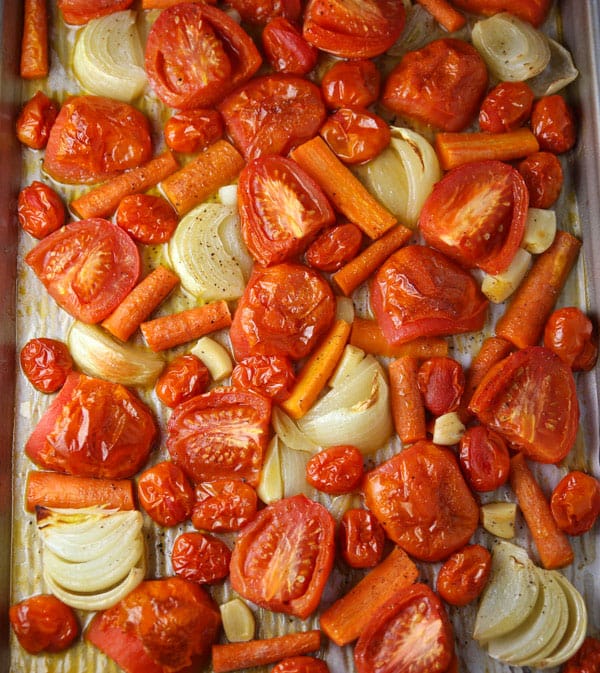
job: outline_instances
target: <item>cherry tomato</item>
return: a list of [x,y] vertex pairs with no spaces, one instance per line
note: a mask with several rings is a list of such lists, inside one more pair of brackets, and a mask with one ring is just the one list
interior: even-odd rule
[[195,497],[194,490],[188,478],[182,468],[170,461],[163,461],[147,469],[139,476],[137,484],[138,499],[141,506],[157,524],[167,527],[178,525],[188,519],[191,515]]
[[481,423],[496,431],[514,447],[521,451],[527,458],[544,463],[558,463],[568,454],[575,441],[579,418],[579,408],[573,376],[570,368],[554,352],[542,347],[530,347],[515,352],[491,368],[477,388],[469,405],[469,410],[477,416]]
[[46,146],[52,126],[59,112],[59,107],[43,91],[39,90],[25,105],[20,113],[16,123],[16,129],[17,137],[21,143],[33,149],[42,149]]
[[491,553],[479,544],[467,546],[451,555],[444,563],[440,569],[437,580],[437,590],[442,599],[453,606],[463,606],[475,600],[482,592],[488,580],[491,570]]
[[240,532],[233,550],[230,568],[230,577],[232,588],[243,597],[269,610],[291,614],[303,619],[307,618],[318,606],[325,584],[332,568],[335,550],[333,518],[323,506],[301,495],[277,501],[260,510],[255,518]]
[[169,363],[157,380],[155,388],[157,396],[165,405],[172,408],[185,401],[205,392],[210,382],[210,372],[204,363],[192,353],[179,356]]
[[103,181],[122,171],[138,166],[151,158],[152,146],[149,121],[144,114],[126,103],[99,96],[82,95],[69,98],[63,105],[52,127],[46,149],[43,167],[48,174],[60,182],[89,184]]
[[332,290],[323,278],[311,269],[299,265],[285,263],[256,271],[248,283],[235,311],[230,331],[230,336],[236,359],[240,360],[253,354],[282,355],[297,360],[307,356],[333,323],[335,309],[335,302]]
[[534,99],[534,95],[530,87],[524,82],[500,82],[484,97],[479,113],[479,126],[482,131],[493,133],[501,133],[515,130],[524,125],[530,117]]
[[146,405],[124,386],[73,372],[68,377],[63,387],[43,416],[26,443],[25,452],[32,461],[43,468],[80,476],[116,479],[131,477],[146,463],[157,431],[155,420]]
[[576,654],[567,661],[561,670],[561,673],[600,673],[600,640],[589,636],[585,638],[581,647]]
[[66,218],[66,211],[63,203],[57,192],[47,185],[39,181],[34,181],[19,192],[17,212],[19,223],[24,230],[36,239],[41,239],[57,230],[64,225]]
[[98,18],[105,15],[126,9],[132,5],[133,0],[58,0],[57,4],[62,14],[64,20],[66,24],[81,25],[87,23],[92,19]]
[[319,132],[337,156],[344,162],[348,164],[364,163],[376,157],[390,143],[391,133],[389,125],[379,116],[364,110],[341,108],[331,114],[322,126]]
[[591,529],[600,514],[600,483],[597,479],[578,470],[574,470],[568,473],[557,485],[553,491],[550,502],[552,514],[559,528],[569,535],[580,535]]
[[362,232],[358,226],[350,222],[346,222],[332,227],[323,231],[308,248],[306,252],[306,261],[311,267],[327,272],[332,272],[336,271],[356,257],[362,245]]
[[198,532],[187,532],[178,536],[174,543],[171,558],[172,566],[175,574],[185,579],[204,584],[211,584],[224,580],[229,573],[229,564],[231,556],[231,552],[225,543],[214,536]]
[[55,392],[64,385],[67,377],[73,368],[73,361],[65,343],[49,338],[33,338],[26,343],[20,353],[20,361],[21,367],[26,377],[37,390],[46,393]]
[[245,166],[239,177],[238,200],[242,236],[253,258],[263,266],[280,263],[299,254],[311,241],[319,230],[335,222],[335,214],[327,198],[319,186],[300,166],[290,159],[277,156],[265,156],[253,160]]
[[223,120],[219,112],[213,109],[194,109],[182,111],[169,118],[165,125],[164,130],[165,141],[168,147],[177,152],[188,153],[197,153],[222,137],[224,130]]
[[231,375],[231,382],[233,386],[242,389],[251,389],[264,395],[276,402],[281,402],[289,397],[295,382],[295,371],[288,357],[277,355],[263,355],[259,354],[246,357],[236,364]]
[[414,673],[444,673],[449,667],[453,654],[453,638],[452,629],[443,605],[439,599],[427,585],[416,583],[406,590],[395,594],[375,615],[369,622],[361,634],[355,647],[354,658],[358,673],[392,673],[407,671]]
[[563,183],[563,173],[561,164],[556,155],[550,152],[537,152],[530,155],[519,163],[517,167],[525,182],[529,193],[529,207],[546,209],[551,207],[559,197]]
[[73,222],[45,237],[26,255],[25,260],[61,308],[80,321],[87,323],[98,323],[112,313],[134,286],[139,276],[140,258],[136,245],[121,228],[100,217]]
[[337,61],[324,75],[321,82],[321,88],[326,105],[332,109],[343,108],[365,108],[377,101],[380,92],[381,76],[374,61],[366,59],[347,61]]
[[312,456],[306,464],[306,479],[309,484],[321,491],[333,495],[338,495],[351,492],[359,486],[363,475],[363,457],[361,453],[356,447],[349,445],[340,445],[327,448]]
[[587,371],[591,370],[596,363],[598,352],[598,345],[592,321],[578,307],[564,307],[554,311],[550,316],[545,326],[543,340],[545,347],[551,350],[573,369]]
[[213,481],[199,484],[195,491],[195,502],[192,514],[192,522],[196,528],[220,533],[240,530],[245,525],[255,516],[258,504],[256,491],[248,484],[240,480],[218,479]]
[[434,357],[423,362],[419,369],[418,376],[418,386],[423,398],[426,407],[434,416],[440,416],[448,412],[455,411],[459,406],[465,385],[465,377],[462,366],[454,359],[447,357]]
[[116,223],[123,229],[128,232],[133,239],[145,244],[154,245],[167,242],[172,236],[179,222],[177,214],[169,202],[161,196],[146,194],[132,194],[124,197],[120,202],[116,212]]
[[405,343],[421,336],[439,336],[462,333],[481,329],[484,323],[488,304],[472,277],[438,251],[423,246],[411,245],[397,250],[380,268],[373,279],[371,299],[373,311],[387,341],[393,344]]
[[567,151],[573,147],[576,141],[576,130],[573,112],[562,96],[558,94],[545,96],[537,100],[533,107],[531,117],[531,128],[539,144],[541,150],[559,154]]
[[67,649],[79,634],[79,627],[74,610],[52,595],[41,594],[32,596],[9,608],[9,618],[11,626],[20,644],[28,653],[35,654],[42,652],[59,652]]
[[270,673],[329,673],[329,668],[323,660],[308,656],[297,656],[284,659],[274,666]]
[[526,184],[519,172],[507,164],[495,160],[487,161],[469,162],[450,171],[435,185],[432,192],[426,200],[419,217],[419,226],[427,243],[466,268],[478,267],[492,275],[500,273],[507,268],[519,248],[525,229],[529,197]]
[[228,387],[212,388],[209,392],[194,397],[175,408],[167,424],[167,448],[174,461],[182,467],[195,482],[211,481],[216,478],[244,479],[253,486],[257,486],[264,455],[269,438],[268,434],[271,410],[271,400],[249,390],[244,391]]
[[510,468],[510,455],[505,442],[500,434],[482,425],[468,428],[461,438],[459,446],[459,456],[460,464],[466,479],[473,490],[480,492],[492,491],[503,485],[508,479]]
[[317,64],[318,50],[306,42],[300,30],[286,18],[280,16],[270,20],[263,30],[261,38],[264,52],[271,66],[275,71],[297,75],[307,75]]
[[384,530],[371,511],[363,509],[349,509],[344,513],[340,522],[339,534],[341,555],[346,563],[353,568],[370,568],[376,566],[381,560],[384,550],[386,538]]
[[476,115],[488,84],[487,69],[483,60],[475,48],[462,40],[447,38],[435,40],[419,50],[407,52],[388,76],[381,99],[383,104],[393,112],[443,131],[461,131],[469,125]]
[[302,10],[300,0],[231,0],[227,3],[239,13],[242,20],[254,24],[264,25],[276,17],[282,17],[295,22],[300,18]]
[[318,131],[326,115],[325,107],[318,87],[306,79],[286,74],[271,74],[255,78],[224,99],[218,108],[223,116],[227,132],[246,160],[249,161],[262,155],[278,154],[285,155],[296,146],[313,137]]
[[551,0],[453,0],[453,4],[464,10],[489,16],[502,12],[509,12],[519,18],[532,24],[536,27],[540,26],[544,21],[547,15],[551,5]]
[[384,527],[388,536],[408,553],[418,559],[426,561],[437,561],[445,558],[466,544],[477,527],[479,520],[479,507],[465,482],[455,458],[450,451],[423,440],[415,443],[368,473],[364,482],[365,503]]

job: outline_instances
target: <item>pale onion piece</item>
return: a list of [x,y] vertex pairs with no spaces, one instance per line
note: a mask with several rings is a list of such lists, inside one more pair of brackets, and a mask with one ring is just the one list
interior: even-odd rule
[[490,73],[500,81],[522,81],[530,79],[543,71],[550,61],[550,48],[546,36],[530,24],[507,12],[503,12],[477,22],[472,28],[472,40],[474,45],[479,52],[486,64]]
[[363,350],[348,343],[344,349],[343,353],[328,383],[329,386],[333,388],[344,385],[351,376],[356,367],[364,360],[366,354]]
[[90,20],[80,31],[77,37],[73,53],[73,70],[82,87],[91,93],[127,102],[131,102],[143,92],[147,81],[144,65],[144,59],[140,36],[136,24],[136,13],[130,10],[125,10]]
[[208,369],[213,380],[216,382],[222,381],[230,376],[233,370],[233,361],[227,349],[221,344],[210,337],[206,336],[199,339],[194,346],[190,349],[190,353],[194,355],[200,359]]
[[408,51],[417,50],[438,37],[440,37],[445,33],[431,14],[420,5],[415,3],[406,7],[407,3],[405,1],[406,13],[405,25],[402,34],[395,44],[388,50],[387,55],[395,57],[399,57]]
[[310,498],[314,495],[314,489],[310,486],[306,480],[306,465],[311,456],[308,453],[292,449],[281,442],[279,446],[281,465],[281,470],[283,485],[283,494],[285,498],[297,495],[302,494]]
[[354,167],[354,172],[372,195],[385,207],[401,221],[407,211],[408,185],[408,180],[397,155],[392,147],[388,145],[377,157],[370,161]]
[[351,325],[354,322],[355,312],[353,300],[350,297],[340,296],[336,298],[336,320],[343,320]]
[[495,275],[484,273],[481,288],[484,295],[493,303],[501,303],[511,296],[523,280],[527,273],[532,263],[532,258],[531,254],[522,248],[519,248],[507,269],[500,273]]
[[564,88],[578,77],[579,72],[575,66],[573,60],[571,53],[562,45],[551,38],[547,38],[551,54],[550,61],[544,70],[539,75],[527,81],[536,98],[557,93]]
[[229,642],[246,642],[254,638],[256,627],[254,615],[251,610],[245,602],[239,598],[235,598],[219,606],[224,632]]
[[266,504],[270,504],[283,498],[284,489],[278,436],[276,434],[270,442],[265,455],[261,472],[259,483],[257,489],[257,493],[260,500]]
[[517,509],[516,503],[504,502],[493,502],[482,505],[480,509],[480,518],[483,526],[486,531],[495,536],[504,539],[510,539],[514,537],[515,533],[515,525]]
[[313,453],[319,449],[319,445],[313,441],[310,437],[299,428],[296,422],[279,407],[274,407],[272,413],[272,424],[275,432],[283,444],[297,451]]
[[554,240],[557,228],[555,211],[548,209],[532,208],[528,209],[525,229],[521,245],[526,251],[532,254],[539,254],[548,249]]
[[80,370],[91,376],[104,379],[127,386],[148,386],[153,384],[160,374],[165,364],[163,354],[153,352],[145,347],[119,341],[98,326],[75,321],[68,332],[67,341],[72,358]]
[[433,435],[433,443],[443,446],[451,446],[457,444],[463,435],[466,429],[457,412],[453,411],[437,417],[434,422]]
[[339,522],[346,511],[353,509],[359,509],[362,505],[360,496],[354,493],[350,493],[346,494],[340,495],[331,498],[331,499],[327,506],[328,510],[335,520]]
[[235,184],[231,184],[220,187],[217,194],[220,201],[223,205],[234,207],[237,207],[238,197],[238,186]]
[[38,529],[46,526],[51,525],[57,529],[68,531],[74,535],[84,535],[91,531],[97,532],[97,523],[106,517],[119,511],[116,509],[108,509],[96,506],[82,508],[53,508],[45,507],[37,508],[36,513]]
[[240,219],[237,213],[237,204],[230,206],[234,212],[234,216],[225,218],[219,231],[220,236],[225,250],[238,264],[240,268],[245,282],[247,282],[252,272],[254,261],[243,239],[241,232]]

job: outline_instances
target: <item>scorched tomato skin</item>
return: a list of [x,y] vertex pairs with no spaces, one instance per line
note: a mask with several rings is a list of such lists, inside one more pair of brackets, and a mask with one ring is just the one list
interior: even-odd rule
[[493,491],[507,482],[510,471],[510,455],[504,439],[496,432],[485,426],[477,425],[467,429],[461,438],[459,446],[459,461],[466,479],[473,490],[479,492]]
[[551,0],[453,0],[453,3],[460,8],[472,12],[490,16],[502,12],[509,12],[537,27],[545,20],[551,5]]
[[321,87],[325,101],[328,107],[334,109],[350,107],[366,108],[378,99],[381,85],[381,75],[374,62],[366,59],[347,61],[337,61],[325,74],[321,82]]
[[534,95],[530,87],[524,82],[500,82],[487,94],[482,103],[479,115],[479,126],[482,131],[493,133],[501,133],[515,130],[525,124],[529,118],[534,100]]
[[66,218],[66,211],[61,198],[58,193],[46,184],[36,180],[21,190],[18,199],[18,215],[19,223],[24,230],[36,239],[41,239],[57,230],[65,224]]
[[195,502],[192,514],[192,521],[195,527],[199,529],[222,533],[240,530],[244,526],[255,516],[258,505],[258,498],[254,488],[241,480],[223,479],[217,479],[213,481],[198,484],[195,491]]
[[580,370],[587,371],[593,368],[596,362],[598,353],[598,346],[593,324],[590,318],[577,307],[569,306],[557,309],[550,316],[544,328],[543,345],[555,353],[574,370]]
[[344,222],[323,231],[308,248],[306,252],[306,262],[314,268],[327,272],[335,272],[355,257],[361,249],[363,238],[361,229],[356,225],[350,222]]
[[79,625],[75,614],[73,610],[53,595],[40,594],[28,598],[10,607],[9,612],[9,618],[11,626],[21,646],[28,652],[32,654],[43,652],[59,652],[67,649],[79,634]]
[[569,535],[581,535],[593,527],[600,513],[600,482],[592,476],[578,470],[574,470],[563,477],[553,491],[550,502],[552,515],[559,528]]
[[17,120],[16,127],[17,137],[21,143],[33,149],[42,149],[46,146],[52,126],[59,112],[59,107],[43,91],[39,90],[24,106]]
[[67,377],[73,368],[73,362],[67,346],[62,342],[48,338],[33,338],[26,343],[20,353],[20,364],[25,375],[34,387],[41,392],[48,393],[55,392],[64,385]]
[[188,153],[199,152],[218,140],[223,136],[224,128],[223,121],[219,112],[213,109],[193,109],[180,112],[170,117],[165,124],[164,131],[165,141],[168,147],[177,152]]
[[386,536],[383,528],[371,511],[364,509],[348,509],[342,516],[339,529],[339,544],[342,557],[351,568],[370,568],[375,566],[381,561],[386,543]]
[[139,477],[137,481],[137,492],[140,505],[155,522],[164,527],[174,526],[183,522],[191,516],[194,500],[194,491],[193,487],[184,471],[177,465],[171,461],[163,461],[145,470]]
[[172,360],[163,371],[156,383],[155,390],[158,398],[167,406],[172,408],[206,391],[211,379],[210,372],[204,363],[197,357],[190,352],[179,356]]
[[527,186],[529,194],[529,207],[547,209],[554,205],[560,194],[564,179],[561,163],[557,156],[550,152],[537,152],[530,155],[518,164],[517,169],[521,174]]
[[289,398],[296,379],[294,368],[288,357],[277,355],[262,355],[258,354],[245,357],[236,364],[231,375],[231,384],[235,387],[242,389],[251,389],[268,397],[277,402],[282,402]]
[[445,562],[439,570],[436,588],[443,600],[454,606],[464,606],[475,600],[484,589],[490,575],[492,562],[490,552],[482,546],[477,544],[467,546],[456,552],[449,558]]
[[76,25],[81,25],[86,23],[93,19],[115,12],[125,10],[133,4],[133,0],[58,0],[58,6],[66,23]]
[[150,194],[132,194],[124,197],[119,204],[115,215],[116,222],[121,228],[128,232],[133,239],[144,244],[153,245],[167,242],[172,236],[179,221],[177,214],[169,202],[161,196]]
[[319,133],[328,144],[336,155],[346,164],[357,164],[364,163],[374,158],[388,146],[391,138],[390,128],[383,118],[366,110],[360,110],[348,108],[340,108],[329,116],[321,128]]
[[224,542],[214,536],[197,532],[187,532],[178,536],[174,542],[171,559],[174,572],[185,579],[203,584],[211,584],[219,582],[225,579],[229,573],[229,565],[231,554],[230,550]]

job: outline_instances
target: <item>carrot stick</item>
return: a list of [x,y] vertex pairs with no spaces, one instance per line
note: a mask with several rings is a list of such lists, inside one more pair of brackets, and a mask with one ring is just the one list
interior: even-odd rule
[[412,585],[418,577],[418,570],[415,564],[401,548],[395,547],[389,555],[346,594],[331,605],[320,617],[320,625],[323,632],[337,645],[342,646],[356,640],[374,614],[396,593]]
[[227,304],[223,299],[212,303],[155,319],[141,324],[140,328],[149,347],[155,352],[171,348],[201,337],[211,332],[231,326],[231,314]]
[[311,356],[301,371],[292,390],[290,396],[280,405],[293,419],[299,419],[308,411],[325,386],[341,357],[348,339],[351,327],[345,320],[337,320],[329,332]]
[[394,360],[389,367],[390,395],[393,421],[396,432],[404,446],[427,437],[425,408],[420,390],[418,386],[418,379],[419,361],[416,357],[406,356]]
[[539,144],[532,132],[527,128],[521,128],[514,131],[499,133],[486,133],[482,132],[468,133],[438,133],[435,139],[435,148],[442,167],[444,171],[472,161],[495,159],[503,161],[507,161],[527,156],[539,150]]
[[439,24],[449,32],[454,32],[462,28],[466,22],[466,17],[449,4],[446,0],[418,0],[416,1],[428,11]]
[[287,657],[298,656],[316,651],[320,648],[321,635],[319,630],[313,630],[305,632],[293,633],[285,635],[262,640],[253,640],[245,642],[237,642],[225,644],[216,644],[212,646],[212,665],[214,673],[221,673],[258,666],[264,666],[278,661]]
[[411,356],[422,359],[427,359],[433,357],[442,357],[448,355],[448,342],[442,337],[421,337],[402,344],[392,345],[386,340],[377,321],[355,317],[352,326],[350,344],[370,354],[396,358],[407,356]]
[[293,150],[290,155],[321,187],[336,208],[352,222],[358,226],[372,239],[378,238],[395,225],[398,220],[380,204],[346,166],[338,158],[320,136],[316,136]]
[[24,0],[24,15],[23,32],[21,48],[20,72],[21,78],[32,79],[47,77],[49,70],[48,47],[48,16],[46,0]]
[[64,508],[80,508],[105,505],[109,508],[117,508],[123,510],[135,510],[135,505],[132,481],[127,479],[120,480],[100,479],[62,474],[55,472],[31,471],[28,476],[26,487],[26,511],[34,512],[36,506]]
[[111,315],[102,322],[102,326],[114,336],[123,341],[127,341],[142,323],[162,302],[179,282],[179,277],[163,266],[159,266],[143,279],[124,299]]
[[574,554],[567,535],[559,529],[552,515],[549,504],[536,479],[529,467],[522,453],[518,453],[511,460],[510,483],[536,546],[543,567],[549,569],[561,568],[573,562]]
[[82,218],[103,217],[112,215],[123,198],[128,195],[143,192],[156,185],[179,168],[177,161],[171,152],[169,150],[150,160],[143,165],[125,172],[93,189],[71,202],[70,206],[74,212]]
[[519,348],[536,345],[541,338],[545,324],[554,307],[558,297],[577,258],[581,245],[581,241],[567,232],[558,231],[551,246],[537,258],[527,275],[515,292],[507,309],[496,324],[496,335],[511,342]]
[[347,297],[362,283],[394,252],[409,240],[413,232],[402,225],[397,225],[380,238],[372,243],[356,257],[333,274],[333,280]]
[[162,182],[162,189],[180,216],[184,214],[216,192],[221,187],[233,181],[245,165],[244,159],[236,149],[226,140],[220,139],[201,152],[196,158]]

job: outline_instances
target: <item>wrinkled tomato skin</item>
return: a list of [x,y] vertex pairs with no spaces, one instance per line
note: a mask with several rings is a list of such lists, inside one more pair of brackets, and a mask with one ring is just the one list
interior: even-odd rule
[[242,20],[251,24],[264,25],[276,18],[281,17],[293,22],[299,20],[302,10],[300,0],[232,0],[228,3],[240,14]]
[[543,342],[545,347],[552,351],[574,370],[590,371],[597,361],[598,346],[593,324],[589,317],[582,312],[578,307],[564,307],[554,311],[550,316],[544,328]]
[[587,636],[578,652],[565,663],[560,673],[600,673],[600,640]]
[[435,357],[427,360],[421,364],[418,373],[418,386],[427,409],[436,417],[458,409],[465,386],[465,377],[463,369],[459,362],[449,357]]
[[202,584],[211,584],[219,582],[225,579],[229,573],[229,565],[231,552],[225,543],[214,536],[198,532],[187,532],[178,536],[174,543],[171,558],[172,567],[176,575],[185,579]]
[[47,185],[39,181],[34,181],[19,192],[17,211],[19,223],[24,230],[35,238],[41,239],[62,227],[66,220],[66,211],[63,203],[57,192]]
[[326,105],[331,109],[346,108],[366,108],[375,102],[379,96],[381,84],[381,74],[372,60],[362,59],[349,61],[338,61],[326,72],[321,82],[321,88]]
[[174,408],[179,404],[205,392],[210,382],[210,372],[204,363],[194,355],[189,353],[177,357],[166,366],[156,383],[155,389],[157,396],[167,407]]
[[552,515],[559,528],[566,533],[573,536],[580,535],[588,531],[592,528],[600,514],[600,482],[592,476],[578,470],[574,470],[565,475],[553,490],[550,503]]
[[276,17],[269,22],[264,29],[261,37],[264,52],[274,71],[296,75],[306,75],[314,68],[317,62],[318,53],[317,49],[307,43],[299,29],[285,17]]
[[481,492],[486,492],[495,490],[507,482],[510,470],[510,454],[502,436],[485,426],[479,426],[469,427],[461,438],[459,446],[459,461],[466,480],[474,491]]
[[176,212],[168,201],[160,196],[148,194],[134,194],[125,196],[120,202],[116,212],[116,223],[123,229],[135,240],[144,244],[155,245],[167,242],[172,236],[179,221]]
[[65,343],[49,338],[33,338],[24,345],[20,353],[20,363],[25,376],[36,389],[44,393],[53,393],[63,386],[67,377],[73,368],[73,361]]
[[536,152],[519,163],[517,167],[525,182],[529,193],[529,207],[548,209],[557,201],[561,191],[564,178],[561,164],[556,155],[550,152]]
[[560,154],[566,152],[574,146],[577,138],[575,120],[572,110],[561,95],[555,94],[550,96],[545,96],[537,100],[534,104],[531,116],[531,128],[540,146],[540,150]]
[[289,398],[295,382],[296,378],[293,366],[288,357],[277,355],[259,355],[247,356],[236,364],[231,375],[231,382],[233,386],[242,389],[251,389],[270,398],[275,402],[282,402]]
[[384,550],[386,538],[384,530],[370,510],[362,509],[351,509],[344,512],[340,522],[339,537],[340,551],[343,559],[351,568],[371,568],[376,566],[381,560]]
[[16,131],[18,140],[25,145],[33,149],[43,149],[47,144],[51,128],[55,121],[59,111],[58,105],[51,100],[43,91],[39,90],[25,105],[20,113],[16,123]]
[[551,0],[453,0],[453,3],[458,7],[467,11],[490,16],[502,12],[509,12],[521,19],[530,23],[536,27],[539,27],[545,19],[549,11],[551,4]]
[[162,526],[169,527],[177,525],[187,520],[191,515],[195,498],[193,487],[184,471],[177,465],[170,461],[163,461],[145,470],[138,478],[137,487],[138,499],[141,506],[156,523]]
[[21,646],[32,655],[42,652],[60,652],[68,648],[79,634],[79,625],[75,614],[73,610],[53,595],[40,594],[32,596],[9,608],[9,618],[11,626]]
[[481,594],[488,580],[491,570],[491,553],[481,545],[469,545],[456,552],[444,562],[438,574],[436,588],[441,598],[452,606],[464,606],[472,602]]
[[108,14],[127,9],[133,4],[133,0],[58,0],[57,4],[62,14],[65,23],[75,25],[83,25],[91,20]]
[[379,116],[365,110],[359,110],[347,108],[341,108],[331,114],[320,129],[319,133],[338,157],[346,164],[357,164],[364,163],[374,158],[390,144],[391,132],[389,125]]
[[179,112],[168,119],[165,125],[164,130],[165,141],[168,147],[177,152],[186,153],[195,153],[204,149],[221,138],[224,132],[224,126],[222,118],[218,111],[211,109],[193,109]]
[[306,466],[306,479],[309,484],[320,491],[333,495],[339,495],[351,492],[359,486],[363,475],[363,458],[361,453],[356,447],[349,445],[340,445],[326,448],[310,458]]
[[421,49],[406,53],[400,62],[391,72],[385,84],[382,99],[384,106],[396,113],[442,131],[460,131],[466,128],[476,116],[487,87],[488,79],[485,63],[474,47],[463,41],[451,38],[446,38],[433,41]]
[[329,668],[323,660],[308,656],[297,656],[284,659],[275,665],[270,673],[329,673]]
[[238,531],[255,516],[258,505],[256,490],[248,484],[240,480],[218,479],[213,481],[199,484],[195,490],[195,501],[192,516],[192,522],[196,528],[220,533]]
[[350,222],[346,222],[332,227],[323,231],[308,248],[306,252],[306,262],[312,267],[321,271],[330,272],[336,271],[356,257],[362,246],[363,237],[362,232],[358,226]]
[[493,133],[501,133],[516,130],[525,124],[530,116],[534,99],[534,95],[530,87],[524,82],[501,82],[492,89],[485,97],[482,103],[479,114],[479,126],[482,131]]

